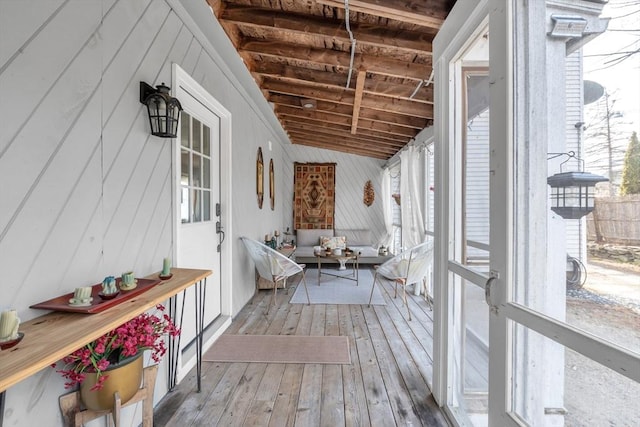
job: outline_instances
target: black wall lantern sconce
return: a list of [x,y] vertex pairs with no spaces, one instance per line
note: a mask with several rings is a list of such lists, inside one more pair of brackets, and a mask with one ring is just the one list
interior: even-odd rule
[[579,219],[591,212],[594,208],[595,185],[599,182],[604,182],[609,180],[605,177],[582,171],[562,172],[562,165],[567,162],[573,157],[582,163],[582,169],[584,169],[584,162],[576,156],[574,152],[567,153],[548,153],[553,156],[547,160],[564,155],[569,157],[566,161],[560,164],[560,168],[561,172],[547,178],[547,182],[551,188],[551,209],[565,219]]
[[169,92],[170,88],[162,84],[156,86],[156,89],[144,82],[140,82],[140,102],[147,107],[151,130],[152,135],[164,138],[174,138],[177,136],[179,117],[180,113],[183,109],[178,99],[171,97]]

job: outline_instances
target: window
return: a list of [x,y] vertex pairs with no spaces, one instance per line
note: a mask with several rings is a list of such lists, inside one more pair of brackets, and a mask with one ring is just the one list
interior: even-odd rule
[[210,128],[183,111],[181,121],[181,223],[197,223],[211,220],[211,161]]

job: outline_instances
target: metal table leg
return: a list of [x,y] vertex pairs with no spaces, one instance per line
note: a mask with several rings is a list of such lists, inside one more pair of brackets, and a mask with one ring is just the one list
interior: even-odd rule
[[[203,341],[206,287],[206,278],[194,284],[195,298],[195,317],[196,335],[195,339],[196,347],[196,362],[197,384],[197,391],[201,392],[202,363]],[[168,385],[169,391],[173,390],[177,384],[177,375],[181,338],[181,334],[176,338],[172,338],[169,342],[168,354],[169,352],[169,362]],[[169,299],[169,315],[177,327],[182,329],[184,314],[184,310],[186,295],[186,290],[182,292],[182,301],[178,321],[177,295]]]
[[197,381],[197,391],[200,393],[201,389],[202,359],[203,345],[204,319],[205,309],[206,283],[206,277],[203,281],[197,282],[194,289],[195,293],[196,311],[195,315],[196,327],[196,355],[197,363],[196,361]]
[[7,391],[3,391],[1,392],[0,393],[0,427],[2,427],[3,423],[4,414],[5,408],[5,392]]
[[[169,355],[168,368],[168,386],[169,392],[173,390],[177,384],[177,367],[179,359],[180,344],[181,340],[181,334],[176,338],[171,338],[169,341],[168,351]],[[177,328],[182,328],[183,321],[184,307],[186,295],[186,290],[182,292],[182,306],[180,312],[180,318],[178,321],[177,299],[177,295],[175,295],[169,299],[169,315]]]

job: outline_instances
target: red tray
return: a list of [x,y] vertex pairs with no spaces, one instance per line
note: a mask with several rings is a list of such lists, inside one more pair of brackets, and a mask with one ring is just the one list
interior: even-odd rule
[[[30,306],[30,308],[90,314],[99,313],[113,306],[117,305],[134,297],[146,291],[162,281],[159,279],[137,279],[137,285],[134,289],[125,291],[121,289],[119,294],[115,298],[108,300],[102,299],[99,295],[102,290],[102,284],[100,283],[92,286],[92,300],[91,305],[83,306],[73,306],[68,303],[73,296],[73,292]],[[118,286],[121,279],[116,279]]]

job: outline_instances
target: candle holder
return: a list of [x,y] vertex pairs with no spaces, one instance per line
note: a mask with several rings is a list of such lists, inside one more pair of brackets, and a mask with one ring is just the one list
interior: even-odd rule
[[4,341],[0,341],[0,350],[6,350],[13,347],[19,343],[23,338],[24,337],[24,333],[22,332],[18,332],[16,338]]
[[168,258],[164,258],[163,261],[163,268],[158,277],[162,280],[166,280],[170,279],[173,275],[170,270],[171,266],[171,260]]

